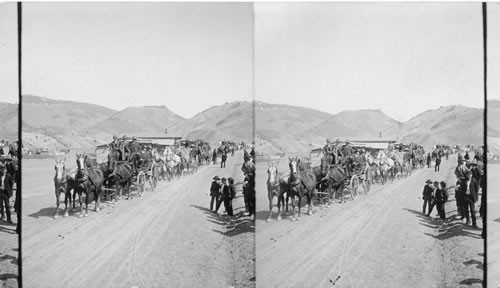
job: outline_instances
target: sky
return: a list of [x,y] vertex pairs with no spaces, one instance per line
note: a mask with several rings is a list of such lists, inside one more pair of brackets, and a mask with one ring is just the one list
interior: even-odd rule
[[118,110],[131,106],[164,105],[181,116],[189,118],[209,107],[235,101],[252,101],[253,90],[253,6],[247,3],[23,3],[23,93],[55,99],[92,103]]
[[255,99],[259,101],[308,107],[334,114],[345,110],[380,109],[398,121],[405,121],[422,112],[442,106],[460,104],[472,107],[483,108],[484,101],[483,84],[483,61],[482,12],[480,3],[289,3],[283,4],[257,3],[255,7],[255,48]]
[[18,55],[17,32],[17,10],[16,3],[0,3],[0,102],[14,103],[18,103]]
[[487,22],[488,28],[487,32],[488,34],[487,38],[488,46],[487,44],[488,53],[487,58],[488,56],[488,82],[487,80],[488,88],[488,99],[495,99],[500,100],[500,30],[500,2],[493,3],[489,2],[487,5]]

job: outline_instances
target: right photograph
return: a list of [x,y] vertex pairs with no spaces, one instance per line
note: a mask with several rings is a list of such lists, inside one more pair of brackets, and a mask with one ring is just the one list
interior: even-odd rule
[[488,271],[488,287],[500,287],[500,189],[500,153],[500,82],[497,80],[500,79],[500,3],[488,3],[487,23],[488,25],[488,61],[487,70],[488,76],[487,89],[488,93],[487,112],[487,145],[488,151],[487,170],[489,193],[487,199],[487,214],[488,220],[487,225],[488,231],[487,235]]
[[[485,159],[484,138],[485,87],[483,6],[479,3],[255,3],[255,79],[256,221],[256,287],[484,287],[484,219]],[[489,36],[499,27],[498,5],[488,5]],[[500,104],[491,99],[488,110],[490,124]],[[500,218],[492,207],[494,198],[489,197],[489,219]],[[491,144],[487,147],[492,158],[500,153]],[[490,88],[489,96],[498,99],[499,84],[495,82],[497,94]],[[494,259],[493,246],[488,246],[488,259]],[[490,125],[491,138],[500,136]],[[488,51],[496,50],[489,41]],[[488,169],[489,179],[496,171]],[[497,222],[491,221],[491,232]],[[487,78],[493,79],[493,71]]]

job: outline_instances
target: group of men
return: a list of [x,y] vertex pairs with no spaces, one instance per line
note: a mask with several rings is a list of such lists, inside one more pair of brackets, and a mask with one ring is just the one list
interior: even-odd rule
[[137,138],[134,136],[131,141],[128,141],[126,135],[123,135],[123,137],[119,138],[115,135],[113,135],[113,140],[109,145],[111,150],[119,151],[120,155],[120,160],[129,160],[130,156],[136,153],[143,153],[146,158],[149,147],[149,151],[151,147],[143,146],[143,148],[141,151],[141,145],[137,142]]
[[[210,210],[217,214],[221,204],[224,203],[225,210],[228,216],[233,216],[233,212],[232,201],[236,196],[236,190],[234,186],[234,181],[231,177],[227,178],[219,178],[218,176],[214,176],[210,189],[211,202],[210,200]],[[215,211],[214,208],[214,203],[215,205]]]
[[[475,205],[479,199],[478,197],[480,189],[482,189],[480,215],[483,220],[483,228],[484,226],[484,210],[486,195],[485,187],[486,181],[482,159],[479,156],[472,160],[467,160],[459,155],[457,167],[455,169],[455,174],[457,178],[457,184],[455,192],[456,203],[458,215],[462,221],[464,218],[469,225],[472,219],[472,226],[477,228],[476,221],[476,212]],[[483,231],[483,238],[484,236],[484,229]]]
[[342,145],[340,139],[337,138],[335,142],[331,142],[330,139],[326,139],[326,144],[323,148],[323,153],[326,157],[328,154],[331,158],[331,165],[345,165],[345,168],[347,176],[350,177],[355,167],[361,165],[365,160],[363,156],[365,150],[361,149],[355,149],[349,140],[346,140],[346,144]]

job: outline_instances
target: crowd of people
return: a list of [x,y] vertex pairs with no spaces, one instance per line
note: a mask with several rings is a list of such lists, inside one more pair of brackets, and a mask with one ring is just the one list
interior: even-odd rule
[[[446,181],[433,181],[429,178],[426,182],[422,194],[423,204],[422,213],[429,217],[435,206],[440,220],[446,220],[445,202],[448,202],[449,190],[454,189],[455,200],[457,211],[456,219],[465,220],[465,225],[470,225],[474,228],[478,228],[476,214],[476,203],[478,202],[480,191],[482,192],[480,209],[479,214],[482,219],[484,228],[484,216],[486,193],[486,178],[484,172],[484,164],[483,154],[475,153],[474,159],[471,160],[468,151],[463,156],[460,152],[458,155],[457,165],[454,171],[457,180],[454,186],[447,187]],[[434,158],[435,164],[434,170],[438,172],[442,157],[447,155],[439,153],[436,157],[432,157],[429,153],[427,156],[427,164],[430,169],[431,158]],[[482,237],[486,236],[483,228]]]
[[[224,203],[225,211],[229,217],[234,215],[232,203],[233,200],[236,196],[236,192],[234,179],[230,177],[226,178],[224,177],[214,176],[210,189],[210,210],[218,215],[221,204]],[[249,153],[245,148],[243,158],[244,162],[242,169],[244,174],[243,187],[243,195],[247,216],[251,216],[255,214],[255,161],[254,163],[255,156],[255,152],[252,146]],[[221,161],[225,162],[227,158],[227,153],[221,152]],[[216,154],[218,149],[214,149],[214,159],[216,158]],[[231,149],[227,147],[227,151],[231,151]],[[221,168],[225,167],[225,163],[223,167],[221,164]],[[214,165],[217,164],[214,160]],[[234,156],[234,149],[232,154]],[[224,152],[226,149],[222,149]]]

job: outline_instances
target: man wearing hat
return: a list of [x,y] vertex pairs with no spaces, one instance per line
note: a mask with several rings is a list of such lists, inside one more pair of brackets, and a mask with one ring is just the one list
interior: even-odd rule
[[221,184],[220,178],[217,176],[215,176],[211,185],[210,192],[211,199],[210,204],[210,210],[213,211],[213,207],[214,201],[215,199],[216,204],[216,208],[215,212],[217,211],[219,206],[220,206]]
[[422,199],[424,200],[423,204],[423,208],[422,213],[427,215],[426,211],[426,207],[429,207],[429,213],[427,214],[430,214],[431,210],[431,205],[432,196],[434,189],[433,182],[429,179],[428,179],[424,187],[422,195]]
[[[221,180],[222,184],[221,190],[222,192],[221,201],[219,202],[223,202],[226,211],[228,216],[233,216],[232,199],[232,194],[231,187],[226,182],[226,178],[222,178]],[[216,209],[216,213],[217,211],[219,207],[217,207]]]
[[0,163],[0,207],[1,217],[2,221],[5,221],[4,207],[5,207],[5,211],[7,218],[7,223],[13,224],[11,218],[10,205],[9,200],[12,195],[13,178],[7,173],[7,169],[4,164]]
[[140,145],[137,141],[137,138],[134,136],[132,139],[132,140],[129,145],[129,149],[131,154],[139,153],[141,149],[140,150]]
[[464,203],[463,210],[466,221],[466,225],[470,225],[470,221],[472,218],[472,227],[477,228],[476,219],[475,203],[478,201],[478,196],[479,184],[476,179],[472,177],[472,173],[468,172],[466,175],[467,179],[466,181],[462,182],[461,188],[463,189],[464,196]]
[[342,152],[341,142],[339,138],[337,138],[333,147],[333,152],[332,150],[334,157],[334,164],[338,165],[341,164],[343,157],[344,156]]
[[464,160],[459,160],[458,163],[457,167],[455,168],[455,172],[454,172],[457,178],[457,180],[463,181],[466,180],[466,175],[469,171],[470,173],[470,169],[466,167]]
[[349,140],[346,140],[346,144],[344,145],[342,149],[343,159],[343,163],[346,167],[347,177],[349,177],[350,178],[352,170],[353,156],[353,148],[350,143]]

